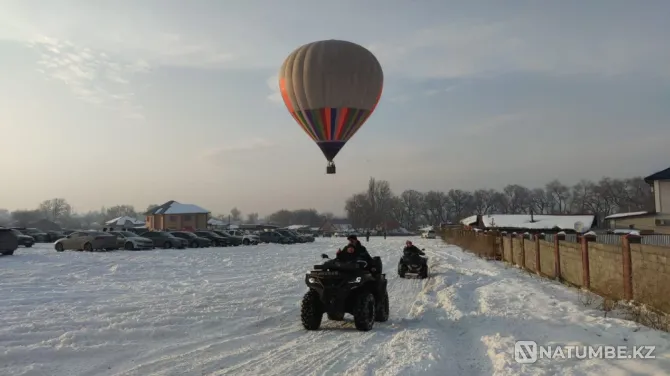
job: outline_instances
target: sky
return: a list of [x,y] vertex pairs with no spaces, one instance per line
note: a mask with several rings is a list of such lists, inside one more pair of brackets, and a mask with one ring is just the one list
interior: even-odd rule
[[[197,204],[217,213],[228,213],[232,207],[265,215],[280,209],[314,208],[340,214],[347,196],[365,189],[370,176],[389,181],[394,191],[499,188],[515,183],[535,187],[557,178],[569,185],[585,178],[644,176],[668,167],[667,143],[670,138],[670,22],[669,1],[570,0],[547,2],[534,1],[360,0],[263,0],[148,0],[84,1],[0,0],[0,170],[5,178],[0,185],[0,209],[34,208],[43,199],[65,197],[78,212],[129,203],[140,209],[169,200]],[[367,47],[378,57],[384,72],[384,91],[376,111],[336,157],[337,175],[326,175],[324,155],[292,119],[278,94],[277,73],[285,58],[300,45],[321,39],[345,39]]]

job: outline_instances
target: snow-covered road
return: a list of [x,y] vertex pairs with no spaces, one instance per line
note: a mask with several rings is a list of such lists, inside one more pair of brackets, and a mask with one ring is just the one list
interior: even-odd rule
[[[324,322],[321,331],[305,332],[299,322],[299,301],[306,290],[303,274],[320,260],[320,252],[331,253],[344,239],[317,239],[316,243],[290,246],[266,245],[248,247],[101,253],[54,252],[50,244],[34,249],[19,249],[15,256],[0,258],[0,374],[13,376],[204,375],[467,375],[670,375],[670,335],[615,318],[603,318],[602,313],[579,304],[575,291],[498,263],[486,262],[438,240],[413,240],[431,256],[432,277],[425,281],[398,279],[394,269],[405,238],[372,238],[367,246],[371,254],[382,256],[389,283],[391,317],[387,323],[376,323],[372,332],[357,332],[351,323]],[[542,344],[656,345],[655,359],[633,360],[542,360],[535,364],[519,364],[514,361],[515,340],[535,340]]]

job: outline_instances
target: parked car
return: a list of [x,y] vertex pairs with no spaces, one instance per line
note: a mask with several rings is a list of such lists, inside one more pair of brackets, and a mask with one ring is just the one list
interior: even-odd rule
[[434,230],[430,230],[423,232],[421,235],[422,238],[430,239],[434,239],[436,238],[436,234]]
[[163,231],[148,231],[141,234],[140,236],[152,240],[154,247],[165,248],[163,249],[175,248],[182,249],[188,247],[188,242],[184,239],[178,238],[173,235],[169,232]]
[[65,237],[65,235],[63,232],[59,231],[47,231],[46,233],[48,238],[48,242],[54,242],[57,240]]
[[193,248],[204,247],[210,247],[212,243],[209,239],[199,236],[191,232],[185,231],[172,231],[171,234],[176,237],[187,240],[189,244],[189,247]]
[[15,229],[7,229],[10,231],[17,237],[18,241],[18,245],[28,248],[32,247],[35,243],[35,239],[33,237],[26,235]]
[[151,239],[144,237],[138,235],[132,232],[128,231],[109,231],[108,233],[117,236],[117,243],[120,248],[127,250],[139,250],[154,249],[154,243]]
[[65,250],[82,250],[90,252],[97,250],[105,250],[110,251],[118,249],[118,246],[116,237],[107,233],[98,231],[76,231],[65,237],[57,240],[54,245],[56,251],[61,252]]
[[238,246],[243,244],[243,238],[244,237],[231,235],[229,232],[221,230],[212,230],[212,232],[216,233],[216,234],[228,239],[229,243],[234,246]]
[[293,244],[294,240],[283,235],[278,232],[274,231],[267,231],[259,233],[259,237],[261,242],[268,243],[289,244]]
[[49,235],[36,228],[29,228],[17,227],[13,229],[15,229],[21,232],[22,234],[27,235],[33,237],[36,243],[42,243],[49,242]]
[[19,243],[17,236],[13,230],[8,228],[0,227],[0,255],[6,256],[13,255],[15,251],[18,247]]
[[247,245],[255,245],[260,243],[259,235],[248,233],[242,230],[233,230],[228,232],[230,234],[234,236],[237,236],[242,237],[242,244]]
[[231,245],[231,240],[216,233],[211,231],[203,230],[199,230],[194,232],[197,236],[206,238],[211,241],[213,246],[218,247],[225,247]]
[[275,231],[284,236],[290,239],[295,243],[303,243],[307,241],[298,235],[294,233],[287,229],[277,229],[273,231]]
[[309,234],[301,233],[298,232],[294,230],[288,229],[286,229],[288,232],[292,234],[296,237],[300,238],[301,242],[303,243],[310,242],[314,242],[315,240],[313,236]]

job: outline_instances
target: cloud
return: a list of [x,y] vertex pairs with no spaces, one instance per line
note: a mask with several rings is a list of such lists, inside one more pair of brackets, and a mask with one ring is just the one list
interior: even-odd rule
[[447,23],[414,31],[399,39],[371,44],[367,46],[380,60],[385,70],[418,78],[452,78],[477,77],[512,72],[538,72],[558,75],[573,74],[593,74],[608,76],[632,73],[670,77],[670,51],[659,47],[659,36],[652,31],[646,32],[639,27],[629,29],[624,27],[617,31],[614,24],[602,25],[591,25],[594,30],[582,30],[589,26],[577,26],[572,29],[566,29],[564,24],[558,26],[548,21],[547,25],[536,19],[518,17],[505,22],[489,22],[474,20]]
[[492,133],[498,130],[514,128],[526,125],[534,119],[533,114],[526,112],[519,112],[517,113],[513,113],[501,114],[486,118],[473,124],[469,124],[460,128],[462,133],[469,136],[478,136]]
[[216,165],[251,156],[258,152],[276,147],[278,144],[269,140],[261,138],[253,138],[246,140],[242,140],[214,149],[206,151],[202,156],[204,160],[208,161]]
[[283,101],[279,87],[278,78],[277,74],[271,77],[266,80],[268,86],[271,90],[271,94],[267,96],[267,99],[271,102],[279,104],[283,104]]
[[148,64],[141,60],[131,63],[124,63],[112,60],[106,53],[78,46],[69,41],[61,41],[53,38],[41,37],[27,44],[40,54],[38,62],[38,72],[51,79],[59,81],[67,85],[76,97],[88,103],[102,107],[117,110],[125,117],[131,119],[143,119],[142,106],[136,103],[130,84],[133,76],[138,73],[148,72],[149,68]]

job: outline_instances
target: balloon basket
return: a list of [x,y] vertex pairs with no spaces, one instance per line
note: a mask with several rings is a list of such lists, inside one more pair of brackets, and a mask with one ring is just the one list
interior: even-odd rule
[[333,162],[329,162],[328,166],[327,164],[326,173],[329,174],[336,174],[336,168]]

